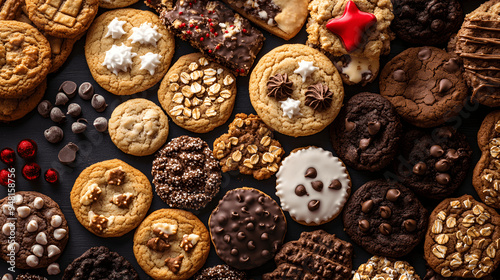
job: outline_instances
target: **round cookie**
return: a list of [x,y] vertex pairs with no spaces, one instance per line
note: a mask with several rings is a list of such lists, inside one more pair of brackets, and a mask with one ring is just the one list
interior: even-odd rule
[[402,132],[402,126],[395,109],[389,101],[378,94],[364,92],[357,94],[350,99],[344,106],[331,126],[331,138],[333,147],[337,155],[348,165],[358,170],[377,171],[386,167],[393,159],[397,153]]
[[4,0],[0,2],[0,20],[12,20],[16,18],[16,15],[23,1],[15,0]]
[[280,162],[284,152],[278,140],[274,139],[272,131],[262,122],[258,116],[252,114],[248,115],[240,112],[229,125],[228,133],[222,135],[214,141],[214,155],[220,162],[223,172],[228,172],[234,170],[238,170],[243,174],[251,175],[258,180],[268,179],[278,171]]
[[391,24],[391,28],[397,35],[401,39],[412,44],[423,45],[438,45],[445,44],[449,39],[452,34],[457,32],[464,18],[464,14],[460,2],[456,0],[444,0],[439,1],[431,0],[400,0],[396,1],[392,1],[393,7],[394,18]]
[[107,91],[117,95],[129,95],[149,89],[163,78],[168,69],[174,53],[175,47],[174,37],[156,15],[152,12],[128,8],[109,11],[101,15],[94,21],[87,34],[85,45],[85,56],[91,73],[96,82]]
[[433,47],[408,48],[399,54],[386,64],[381,73],[380,80],[380,89],[381,95],[388,99],[394,106],[401,117],[408,122],[419,127],[433,127],[442,124],[459,113],[462,108],[467,96],[467,87],[463,78],[461,68],[456,58],[446,51]]
[[30,20],[42,31],[49,35],[60,38],[75,38],[81,35],[88,29],[95,17],[98,10],[99,0],[76,0],[78,1],[64,0],[60,1],[56,0],[25,0],[26,6]]
[[206,268],[199,272],[194,278],[194,280],[211,280],[215,279],[222,280],[247,280],[245,272],[234,269],[229,266],[224,264],[225,265],[219,265],[212,267]]
[[409,263],[405,261],[394,260],[383,257],[377,256],[373,256],[365,263],[359,266],[355,272],[352,280],[379,279],[420,280],[420,278],[413,267]]
[[415,195],[409,189],[398,183],[394,183],[383,180],[374,180],[366,183],[359,188],[352,196],[346,205],[343,214],[344,229],[350,238],[371,254],[395,258],[404,256],[414,249],[420,242],[423,238],[427,227],[427,211],[419,201]]
[[51,64],[51,51],[49,43],[45,37],[35,28],[28,24],[16,21],[0,21],[0,98],[21,98],[29,96],[37,86],[39,86],[45,79],[49,71]]
[[500,0],[491,0],[484,3],[475,10],[467,15],[457,35],[457,40],[455,52],[462,60],[465,70],[464,77],[468,85],[473,89],[472,98],[482,104],[493,107],[500,106],[500,70],[500,49],[498,46],[498,34],[500,30]]
[[164,144],[167,139],[169,130],[168,119],[160,107],[147,99],[137,98],[126,101],[115,108],[109,120],[109,124],[108,129],[111,139],[116,146],[125,153],[137,156],[151,155],[155,152]]
[[304,225],[320,225],[331,221],[339,215],[348,199],[351,191],[351,181],[348,172],[343,163],[339,158],[333,156],[331,152],[315,147],[294,149],[282,162],[281,166],[276,176],[276,195],[280,198],[282,210],[289,212],[293,220]]
[[209,254],[210,248],[210,238],[209,233],[205,226],[195,215],[190,212],[176,209],[161,209],[152,213],[144,220],[136,231],[134,237],[133,251],[138,263],[147,274],[156,280],[184,280],[189,278],[195,274],[204,264]]
[[100,7],[108,9],[113,9],[125,7],[133,4],[139,1],[140,0],[101,0],[99,4]]
[[153,184],[159,197],[171,207],[176,208],[194,209],[197,210],[205,207],[219,191],[222,177],[218,161],[214,157],[207,143],[201,139],[187,136],[181,136],[173,139],[167,144],[157,153],[152,165]]
[[20,119],[36,108],[38,104],[42,99],[45,93],[47,85],[47,81],[45,80],[31,92],[32,93],[25,97],[21,98],[0,98],[0,121],[8,122]]
[[46,280],[48,279],[42,276],[35,275],[27,273],[26,274],[18,275],[16,278],[16,280]]
[[114,237],[121,236],[138,226],[146,215],[152,201],[153,196],[151,186],[148,179],[143,173],[122,161],[117,159],[114,159],[96,163],[88,167],[80,173],[74,184],[70,194],[71,205],[78,220],[86,229],[98,236],[105,237]]
[[249,83],[250,100],[259,117],[270,127],[283,134],[296,137],[310,135],[320,132],[334,120],[340,110],[344,95],[344,90],[340,76],[332,62],[323,54],[317,50],[300,44],[290,44],[277,47],[262,57],[252,72]]
[[447,277],[481,278],[494,271],[500,262],[500,216],[494,209],[476,201],[471,195],[464,195],[458,198],[448,198],[441,202],[433,211],[430,217],[424,245],[424,257],[431,268],[443,276]]
[[65,269],[62,280],[77,280],[100,279],[107,279],[138,280],[140,279],[137,273],[129,261],[122,256],[115,252],[111,251],[106,246],[102,246],[98,247],[92,247],[77,258]]
[[406,132],[402,138],[400,151],[402,155],[394,163],[394,170],[398,177],[399,182],[413,190],[417,194],[432,199],[441,199],[450,196],[462,183],[465,178],[471,162],[472,151],[465,136],[461,133],[456,131],[451,127],[440,127],[431,131],[423,130],[411,130]]
[[228,120],[233,110],[237,90],[235,77],[228,69],[215,62],[209,62],[203,54],[199,53],[192,53],[181,57],[177,61],[170,69],[163,80],[158,91],[158,98],[161,105],[177,125],[190,131],[198,133],[206,133],[223,124]]
[[209,220],[209,227],[212,241],[218,256],[229,265],[238,269],[245,270],[258,267],[271,260],[283,243],[284,238],[286,231],[286,219],[281,209],[273,199],[264,193],[254,188],[239,188],[228,191],[211,214]]
[[[68,227],[67,222],[58,204],[49,197],[37,192],[31,191],[20,191],[13,194],[9,195],[0,200],[0,205],[2,212],[0,216],[0,224],[2,228],[2,234],[0,235],[1,253],[1,257],[7,262],[11,261],[9,254],[15,253],[15,267],[22,269],[34,269],[46,267],[53,263],[59,258],[67,243],[68,239]],[[16,228],[11,228],[14,221]],[[9,237],[14,235],[14,241]]]
[[[429,268],[427,268],[426,273],[423,279],[424,280],[466,280],[471,278],[453,277],[444,277],[438,273],[433,270]],[[476,279],[483,280],[496,280],[490,275],[484,277],[478,278]]]

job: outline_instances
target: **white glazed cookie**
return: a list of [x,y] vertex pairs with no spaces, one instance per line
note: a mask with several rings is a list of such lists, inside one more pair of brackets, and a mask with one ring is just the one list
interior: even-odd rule
[[151,101],[145,99],[137,98],[125,102],[116,107],[111,116],[108,129],[112,141],[119,149],[126,153],[137,156],[143,156],[152,154],[162,146],[166,142],[168,135],[168,118],[163,112],[161,108]]
[[282,164],[277,174],[276,189],[276,194],[280,199],[282,209],[289,212],[292,218],[299,223],[306,225],[318,225],[326,223],[332,220],[339,215],[350,194],[351,188],[351,181],[347,170],[342,161],[338,158],[333,156],[331,152],[315,147],[309,147],[292,151],[292,153],[282,161]]

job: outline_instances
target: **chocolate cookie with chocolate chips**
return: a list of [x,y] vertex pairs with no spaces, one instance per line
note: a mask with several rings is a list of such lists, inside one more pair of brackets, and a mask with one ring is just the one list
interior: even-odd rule
[[398,258],[407,254],[423,239],[427,225],[427,211],[419,201],[413,192],[399,183],[394,183],[383,180],[375,180],[367,183],[360,187],[352,196],[345,207],[343,214],[344,229],[353,240],[371,254],[376,255]]
[[194,280],[210,280],[214,279],[223,280],[247,280],[245,272],[234,269],[227,265],[217,265],[217,266],[206,268],[199,272],[194,278]]
[[402,126],[395,109],[389,101],[378,94],[364,92],[366,93],[360,93],[352,97],[343,108],[331,127],[331,136],[333,147],[338,156],[349,166],[359,170],[377,171],[382,169],[388,165],[397,153],[399,142],[402,132]]
[[441,127],[431,131],[425,130],[411,130],[406,132],[401,142],[401,157],[394,164],[394,168],[401,182],[419,195],[433,199],[440,199],[450,195],[462,184],[470,165],[472,152],[464,134],[458,132],[451,127]]

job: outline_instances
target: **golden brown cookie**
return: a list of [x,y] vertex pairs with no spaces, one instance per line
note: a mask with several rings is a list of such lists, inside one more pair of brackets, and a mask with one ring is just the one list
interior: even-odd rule
[[105,237],[114,237],[121,236],[138,226],[146,215],[151,204],[153,195],[151,185],[148,179],[143,173],[124,162],[117,159],[113,159],[93,164],[82,171],[76,180],[70,195],[71,205],[78,220],[86,229],[98,236]]
[[95,20],[88,32],[85,45],[85,56],[92,75],[98,84],[106,90],[117,95],[130,95],[150,88],[162,79],[167,71],[174,53],[175,39],[155,13],[134,9],[119,9],[106,12]]
[[35,28],[26,23],[15,21],[0,21],[0,98],[22,98],[28,96],[38,86],[42,83],[49,71],[51,64],[51,51],[49,43],[45,37]]
[[42,30],[49,35],[60,38],[76,38],[87,30],[94,19],[98,10],[99,0],[25,0],[29,18],[40,30]]
[[147,274],[156,280],[184,280],[189,278],[195,274],[204,264],[208,256],[210,249],[210,236],[204,224],[193,214],[184,210],[172,209],[161,209],[154,212],[145,218],[134,234],[134,243],[133,248],[134,254],[138,263]]
[[0,0],[0,20],[10,20],[15,19],[17,13],[21,5],[22,0]]
[[139,1],[140,0],[101,0],[99,4],[100,7],[108,9],[113,9],[125,7],[133,4]]
[[47,83],[45,79],[41,84],[32,91],[32,93],[25,97],[21,98],[0,98],[0,121],[8,122],[20,119],[36,108],[38,104],[42,99],[46,91]]
[[190,131],[198,133],[206,133],[223,124],[229,119],[233,109],[237,90],[235,77],[228,69],[215,62],[209,62],[203,54],[199,53],[192,53],[179,58],[177,62],[173,65],[165,76],[158,91],[158,98],[162,106],[176,124]]
[[415,271],[415,270],[408,262],[391,259],[379,256],[373,256],[365,263],[360,265],[353,275],[353,280],[380,279],[391,279],[420,280],[419,275]]

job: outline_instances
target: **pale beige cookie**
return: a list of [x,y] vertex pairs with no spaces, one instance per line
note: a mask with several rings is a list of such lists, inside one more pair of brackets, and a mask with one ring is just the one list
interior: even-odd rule
[[106,12],[95,20],[88,32],[85,45],[85,56],[92,75],[96,82],[107,91],[117,95],[130,95],[150,88],[162,79],[167,71],[174,53],[175,43],[174,37],[154,13],[135,9],[119,9]]
[[125,153],[137,156],[143,156],[152,154],[162,146],[167,139],[169,130],[168,123],[168,119],[160,107],[150,101],[145,99],[137,98],[125,102],[116,107],[113,112],[109,121],[108,129],[111,139],[116,146]]
[[32,93],[25,97],[21,98],[0,98],[0,121],[10,122],[15,120],[20,119],[36,108],[38,104],[42,99],[46,91],[47,83],[45,79],[41,84],[32,91]]
[[48,73],[51,65],[51,51],[49,43],[45,37],[35,28],[26,23],[15,21],[0,21],[0,98],[22,98],[30,95],[36,87],[40,85]]
[[210,248],[210,236],[204,224],[193,214],[187,211],[175,209],[161,209],[154,212],[144,219],[144,220],[135,232],[133,249],[136,260],[141,267],[148,275],[157,280],[184,280],[189,278],[195,274],[204,264],[209,254]]
[[96,163],[84,169],[75,182],[70,195],[71,205],[78,220],[86,229],[98,236],[105,237],[114,237],[121,236],[138,226],[146,215],[151,204],[153,195],[151,185],[148,179],[143,173],[124,162],[116,159]]
[[99,6],[103,8],[109,9],[113,9],[125,7],[133,4],[139,1],[140,0],[101,0]]
[[22,0],[0,0],[0,20],[10,20],[15,19],[17,13],[21,5]]
[[318,50],[299,44],[291,44],[277,47],[262,57],[252,72],[249,83],[250,100],[259,117],[269,126],[278,132],[294,137],[310,135],[320,132],[334,120],[340,110],[344,95],[344,91],[341,78],[332,62]]
[[87,30],[94,19],[98,10],[99,0],[25,0],[29,18],[40,30],[42,30],[49,35],[60,38],[75,38],[79,36]]
[[163,80],[158,91],[158,98],[162,106],[176,124],[190,131],[198,133],[206,133],[223,124],[227,121],[231,114],[233,109],[237,90],[235,77],[228,69],[215,62],[210,62],[200,53],[193,53],[181,57],[170,69]]
[[286,40],[293,38],[301,29],[305,22],[308,14],[307,8],[309,0],[282,0],[260,1],[249,1],[227,0],[222,0],[233,9],[269,32]]

